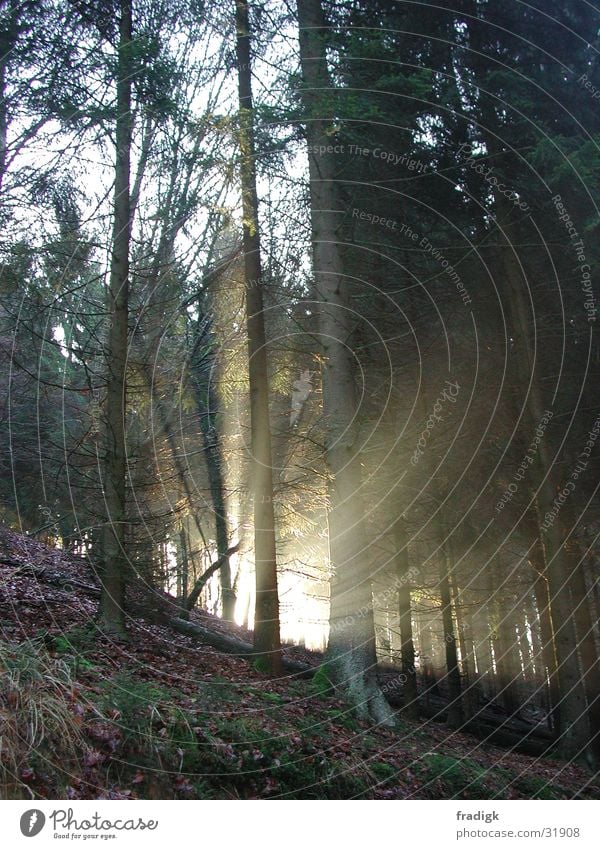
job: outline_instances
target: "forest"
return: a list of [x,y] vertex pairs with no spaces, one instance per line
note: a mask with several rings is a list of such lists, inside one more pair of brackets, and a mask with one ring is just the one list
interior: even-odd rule
[[0,799],[597,799],[600,794],[600,433],[598,308],[600,147],[600,7],[578,0],[0,0]]

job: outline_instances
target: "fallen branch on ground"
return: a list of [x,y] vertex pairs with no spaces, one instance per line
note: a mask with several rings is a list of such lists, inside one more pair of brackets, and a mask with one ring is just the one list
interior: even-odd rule
[[[175,631],[203,642],[225,653],[237,655],[241,657],[251,658],[258,657],[252,644],[236,637],[216,632],[194,623],[178,618],[170,618],[165,621]],[[316,670],[315,668],[299,661],[288,658],[284,655],[283,660],[284,669],[297,677],[306,678],[311,678]]]

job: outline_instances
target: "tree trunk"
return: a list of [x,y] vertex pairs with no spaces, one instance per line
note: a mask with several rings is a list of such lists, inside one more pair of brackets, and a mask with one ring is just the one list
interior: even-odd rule
[[124,601],[126,556],[124,547],[126,512],[126,479],[127,469],[125,435],[126,395],[126,367],[128,347],[128,313],[129,257],[131,227],[130,204],[130,165],[132,134],[131,93],[132,80],[131,55],[132,33],[132,13],[130,0],[121,0],[120,9],[117,77],[116,154],[113,237],[108,300],[110,326],[107,355],[108,373],[106,407],[106,454],[104,468],[104,498],[106,513],[106,521],[103,531],[103,554],[102,587],[99,615],[102,629],[111,635],[123,637],[125,633]]
[[211,385],[213,378],[212,367],[206,375],[202,367],[196,368],[193,355],[190,364],[196,402],[200,419],[200,427],[203,439],[204,456],[207,469],[212,502],[217,549],[217,556],[221,559],[220,578],[222,595],[223,617],[226,621],[233,621],[236,601],[236,594],[232,587],[230,558],[227,553],[229,546],[229,532],[225,502],[221,447],[218,430],[213,419],[217,416],[217,407],[214,390]]
[[23,11],[23,4],[15,0],[9,0],[8,8],[5,12],[5,17],[0,35],[0,189],[1,191],[8,164],[8,130],[10,123],[10,118],[8,102],[8,74],[11,58],[13,58],[13,50],[18,41],[20,25],[20,17]]
[[449,576],[452,570],[451,558],[447,548],[449,544],[447,538],[443,544],[443,555],[440,561],[439,570],[439,587],[445,648],[447,674],[449,695],[450,700],[448,710],[448,725],[455,728],[461,727],[463,720],[462,697],[462,689],[453,619],[452,604]]
[[525,685],[528,681],[534,677],[534,662],[530,645],[526,634],[527,624],[525,605],[521,605],[519,610],[517,630],[518,636],[518,645],[521,662],[521,678]]
[[251,432],[253,473],[256,597],[254,631],[254,646],[264,670],[276,675],[282,674],[273,492],[273,480],[266,344],[262,292],[263,280],[262,276],[256,181],[251,74],[249,13],[247,0],[236,0],[236,49],[238,72],[242,199],[243,213],[243,238],[249,369]]
[[370,566],[360,491],[361,485],[360,455],[355,424],[356,409],[353,353],[349,346],[352,333],[350,305],[337,240],[335,213],[337,207],[332,157],[326,153],[319,157],[314,149],[331,144],[330,123],[323,115],[324,106],[317,90],[330,87],[323,36],[325,25],[320,0],[298,0],[299,43],[303,83],[301,94],[306,122],[306,134],[311,151],[309,159],[311,217],[316,297],[319,301],[319,329],[323,350],[323,412],[326,424],[326,460],[329,476],[328,490],[329,502],[328,522],[331,570],[330,633],[326,668],[332,681],[346,692],[359,715],[380,722],[391,723],[393,714],[378,686],[376,676],[376,655]]
[[546,684],[547,678],[546,670],[543,658],[543,650],[539,620],[535,604],[535,597],[533,593],[530,593],[525,600],[525,613],[531,636],[531,667],[534,673],[535,683],[536,688]]
[[401,660],[403,680],[403,713],[410,718],[418,719],[418,695],[415,662],[415,654],[413,638],[411,600],[410,567],[408,550],[400,519],[395,523],[394,538],[395,543],[398,587],[398,605],[401,648]]
[[[520,665],[516,664],[516,656],[517,636],[512,614],[514,603],[514,598],[510,596],[503,599],[496,597],[495,606],[496,631],[495,647],[494,651],[496,663],[496,676],[499,688],[498,696],[507,714],[512,716],[518,713],[520,702],[518,691],[518,680],[521,675]],[[501,579],[494,569],[492,573],[494,585],[498,587],[502,585]]]
[[474,667],[474,648],[471,615],[459,601],[460,594],[455,575],[450,574],[450,584],[456,621],[456,628],[461,656],[463,699],[463,710],[469,717],[476,711],[476,695]]
[[429,611],[425,613],[422,609],[418,615],[417,619],[418,623],[419,643],[420,671],[423,678],[425,701],[429,706],[430,696],[434,696],[438,697],[440,695],[433,667],[433,646],[431,628],[431,617]]
[[594,624],[591,613],[589,596],[585,578],[583,563],[581,561],[573,571],[570,582],[580,656],[584,678],[584,685],[586,693],[592,736],[591,746],[593,754],[593,762],[600,763],[600,660],[596,648],[594,636]]
[[560,699],[558,681],[557,664],[553,628],[550,613],[550,602],[541,546],[538,540],[532,554],[532,563],[535,572],[533,586],[538,616],[542,649],[542,658],[544,669],[544,676],[547,683],[549,728],[554,732],[559,728],[558,715],[560,708]]
[[[551,604],[551,613],[555,638],[560,706],[558,721],[559,749],[562,756],[569,759],[581,758],[587,755],[591,739],[591,729],[583,678],[580,668],[577,635],[567,577],[572,566],[563,557],[565,552],[556,532],[552,531],[544,537],[545,556],[547,564],[548,586]],[[549,498],[545,504],[551,505]]]
[[[572,569],[558,524],[553,522],[548,528],[544,522],[546,514],[554,508],[554,499],[563,486],[557,477],[547,435],[541,440],[532,471],[535,476],[536,507],[538,518],[538,532],[542,544],[557,662],[557,682],[560,695],[559,734],[559,753],[567,759],[584,758],[589,748],[590,726],[584,686],[578,660],[577,636],[567,579]],[[506,282],[505,296],[516,346],[515,367],[519,386],[529,388],[525,402],[524,424],[529,432],[540,426],[546,413],[531,338],[531,318],[524,292],[529,285],[516,247],[522,240],[522,225],[516,214],[514,205],[495,185],[492,189],[494,198],[494,215],[499,223],[496,229],[499,238],[498,265]],[[489,100],[484,97],[479,107],[478,122],[488,154],[498,168],[502,168],[502,120]],[[477,1],[468,4],[472,12],[469,24],[473,64],[476,69],[482,59],[481,42],[484,23],[480,17]]]
[[2,190],[2,186],[7,166],[7,146],[9,119],[7,101],[7,83],[8,61],[10,54],[10,38],[8,33],[0,35],[0,191]]
[[182,521],[179,532],[179,574],[181,590],[178,594],[179,599],[183,607],[185,607],[188,594],[189,572],[189,563],[187,537],[185,522]]
[[[590,741],[590,727],[584,688],[578,662],[577,640],[571,600],[566,579],[571,569],[557,522],[545,528],[544,517],[553,509],[556,492],[560,491],[553,467],[554,460],[548,445],[548,436],[543,436],[532,470],[536,477],[535,486],[539,536],[541,540],[548,588],[557,662],[557,679],[560,701],[560,710],[558,718],[559,750],[562,756],[569,759],[584,757]],[[520,385],[530,387],[526,403],[526,425],[532,430],[540,426],[546,413],[534,365],[530,336],[529,315],[523,292],[523,272],[513,244],[518,244],[518,231],[510,222],[515,208],[500,192],[494,191],[498,217],[503,223],[502,233],[505,243],[499,252],[499,260],[503,266],[508,288],[507,294],[512,325],[520,350],[516,357],[516,364]],[[488,133],[484,133],[489,152],[494,156],[501,155],[497,139]]]
[[487,604],[483,603],[478,607],[473,616],[475,631],[474,645],[479,677],[484,698],[494,699],[496,691],[496,683],[491,644],[491,629],[490,618]]

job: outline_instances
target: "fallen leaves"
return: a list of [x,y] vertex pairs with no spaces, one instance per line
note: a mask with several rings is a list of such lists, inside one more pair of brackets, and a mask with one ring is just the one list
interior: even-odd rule
[[[445,774],[427,777],[425,753],[447,756],[485,774],[482,786],[491,797],[504,786],[502,798],[524,798],[521,779],[533,779],[553,787],[562,799],[577,795],[590,776],[582,767],[527,756],[489,746],[466,734],[452,733],[437,723],[406,724],[404,731],[370,727],[354,719],[341,700],[314,695],[306,681],[270,680],[255,671],[247,661],[197,643],[163,625],[136,616],[129,621],[130,641],[120,645],[98,636],[82,654],[87,664],[78,665],[75,684],[67,695],[70,711],[86,742],[80,753],[78,774],[64,777],[59,764],[38,766],[34,761],[23,765],[19,777],[35,797],[76,799],[199,798],[211,793],[219,798],[270,798],[329,792],[327,782],[338,782],[342,799],[359,793],[380,799],[453,797],[454,790]],[[1,528],[0,533],[0,612],[3,640],[15,643],[46,633],[50,653],[54,638],[77,628],[89,628],[95,617],[97,583],[86,561]],[[106,705],[104,684],[118,675],[165,691],[142,708],[134,718],[147,721],[147,739],[131,729],[120,707]],[[198,610],[191,615],[207,628],[250,640],[248,632]],[[308,664],[319,664],[321,657],[299,648],[285,651]],[[166,594],[158,594],[156,608],[174,603]],[[598,788],[589,787],[587,794],[592,797]],[[509,777],[499,781],[503,769]]]

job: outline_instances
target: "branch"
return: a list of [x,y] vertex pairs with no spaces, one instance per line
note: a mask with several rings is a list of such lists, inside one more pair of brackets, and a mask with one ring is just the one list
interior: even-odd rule
[[188,611],[194,607],[204,587],[213,574],[221,568],[230,556],[239,550],[239,543],[235,546],[230,548],[215,561],[206,570],[197,580],[185,603],[185,609]]

